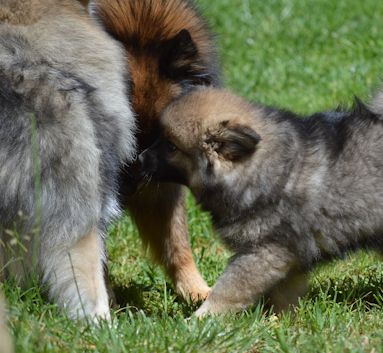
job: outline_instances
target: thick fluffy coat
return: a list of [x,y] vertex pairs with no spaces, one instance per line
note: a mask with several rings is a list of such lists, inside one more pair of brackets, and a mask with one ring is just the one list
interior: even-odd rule
[[[208,28],[191,1],[185,0],[129,0],[125,1],[111,0],[94,0],[89,3],[90,13],[101,22],[106,31],[122,43],[127,51],[128,59],[126,63],[131,73],[131,90],[132,104],[137,115],[139,128],[138,137],[138,147],[141,151],[150,146],[159,135],[159,118],[162,111],[172,100],[199,85],[216,85],[218,81],[216,51],[214,41]],[[140,234],[144,241],[148,243],[157,261],[163,265],[174,282],[178,292],[193,299],[204,298],[209,289],[199,274],[194,262],[188,240],[184,190],[179,185],[150,183],[137,192],[136,187],[141,181],[139,164],[125,168],[120,177],[120,194],[123,205],[128,208],[139,229]]]
[[37,270],[43,283],[48,285],[50,298],[67,309],[71,316],[109,316],[108,302],[103,275],[104,248],[103,239],[106,224],[118,210],[116,196],[116,179],[121,163],[130,161],[134,153],[133,116],[127,99],[125,83],[126,72],[123,51],[116,42],[105,34],[88,16],[80,4],[71,0],[5,0],[0,3],[0,227],[1,242],[0,258],[6,265],[4,274],[25,277],[26,273]]
[[235,255],[196,314],[201,315],[243,309],[264,294],[268,295],[277,311],[297,302],[297,298],[305,292],[307,272],[318,262],[339,256],[360,247],[383,251],[383,112],[380,94],[370,109],[357,101],[353,111],[323,112],[303,119],[289,112],[252,104],[226,91],[210,89],[201,89],[182,98],[167,108],[162,119],[164,137],[140,156],[144,169],[161,181],[175,181],[188,185],[203,207],[212,213],[213,224],[224,242]]

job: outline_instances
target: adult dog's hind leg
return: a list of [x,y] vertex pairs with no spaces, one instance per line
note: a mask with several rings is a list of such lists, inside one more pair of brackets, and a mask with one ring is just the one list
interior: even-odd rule
[[44,249],[41,254],[41,264],[43,272],[43,281],[48,284],[50,297],[55,300],[60,306],[65,307],[72,318],[78,318],[89,317],[97,319],[100,318],[109,320],[110,316],[108,298],[104,278],[103,261],[104,257],[103,240],[100,234],[97,230],[93,230],[79,240],[69,249],[60,248]]
[[137,226],[141,237],[150,247],[155,258],[165,269],[173,281],[175,285],[177,292],[184,297],[194,300],[204,299],[207,295],[210,289],[199,273],[193,258],[189,240],[187,225],[185,205],[185,191],[181,186],[173,184],[151,184],[139,192],[129,200],[128,207]]

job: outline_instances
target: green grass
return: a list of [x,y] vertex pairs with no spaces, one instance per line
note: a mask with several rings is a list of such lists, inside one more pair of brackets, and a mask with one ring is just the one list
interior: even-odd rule
[[[111,228],[108,243],[111,281],[120,296],[126,303],[126,308],[113,311],[113,328],[106,326],[98,328],[72,322],[65,318],[54,305],[46,304],[36,287],[24,292],[10,283],[5,283],[4,288],[9,304],[9,322],[15,337],[17,352],[264,352],[383,352],[383,263],[376,255],[362,253],[318,268],[311,276],[309,293],[300,303],[295,313],[278,317],[264,312],[260,305],[240,314],[202,320],[188,319],[196,307],[177,298],[172,286],[160,269],[150,261],[129,218],[125,217]],[[367,100],[379,85],[383,72],[383,3],[375,0],[219,0],[215,1],[199,0],[204,12],[218,36],[227,85],[238,93],[262,103],[288,108],[301,113],[329,109],[340,104],[350,105],[355,94]],[[191,199],[189,205],[189,221],[193,250],[198,266],[211,286],[222,271],[229,256],[212,232],[208,216],[200,212]]]

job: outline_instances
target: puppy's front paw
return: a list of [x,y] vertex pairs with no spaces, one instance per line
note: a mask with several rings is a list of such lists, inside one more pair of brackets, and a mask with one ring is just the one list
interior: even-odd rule
[[200,318],[204,317],[208,315],[215,315],[233,313],[243,310],[247,307],[247,303],[238,302],[234,302],[223,297],[216,295],[213,290],[209,295],[205,302],[201,306],[195,313],[196,317]]
[[197,318],[201,318],[205,317],[209,314],[209,310],[207,306],[202,305],[195,313],[195,315]]
[[209,315],[218,314],[224,311],[219,310],[212,302],[207,299],[194,314],[196,317],[201,318],[205,317]]

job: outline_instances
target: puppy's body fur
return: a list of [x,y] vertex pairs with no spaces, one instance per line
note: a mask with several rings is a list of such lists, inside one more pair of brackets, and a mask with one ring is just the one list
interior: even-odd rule
[[[214,85],[218,84],[217,62],[214,42],[208,28],[190,0],[129,0],[125,1],[109,0],[94,0],[89,3],[90,13],[101,22],[106,31],[122,43],[127,51],[128,59],[127,63],[131,74],[131,92],[133,109],[137,114],[139,130],[138,135],[138,147],[141,152],[153,143],[159,134],[159,117],[164,108],[175,98],[199,85]],[[136,186],[141,182],[140,177],[139,164],[126,168],[120,176],[120,193],[122,203],[130,212],[138,227],[141,237],[151,248],[157,261],[163,265],[174,282],[178,292],[193,299],[204,298],[209,289],[201,277],[194,263],[188,239],[187,224],[185,214],[185,202],[184,189],[177,185],[150,183],[136,193]]]
[[[26,273],[37,270],[49,288],[49,297],[68,310],[71,317],[94,316],[109,317],[108,301],[103,276],[104,247],[103,238],[106,224],[118,211],[116,197],[116,181],[120,163],[130,161],[134,152],[134,125],[133,116],[126,97],[124,56],[121,48],[92,22],[84,10],[75,0],[27,0],[23,1],[7,0],[0,3],[0,232],[1,238],[0,259],[5,265],[5,275],[16,275],[22,279]],[[15,246],[15,236],[23,246]]]
[[307,272],[318,262],[339,256],[360,247],[383,251],[383,112],[381,94],[375,101],[370,110],[358,101],[353,111],[324,112],[303,119],[287,112],[251,104],[225,91],[210,89],[201,89],[182,98],[166,109],[162,120],[165,137],[140,157],[146,170],[162,181],[177,181],[188,185],[205,209],[211,212],[214,225],[224,242],[236,254],[196,315],[243,309],[264,294],[268,294],[277,311],[297,302],[297,298],[305,292]]

